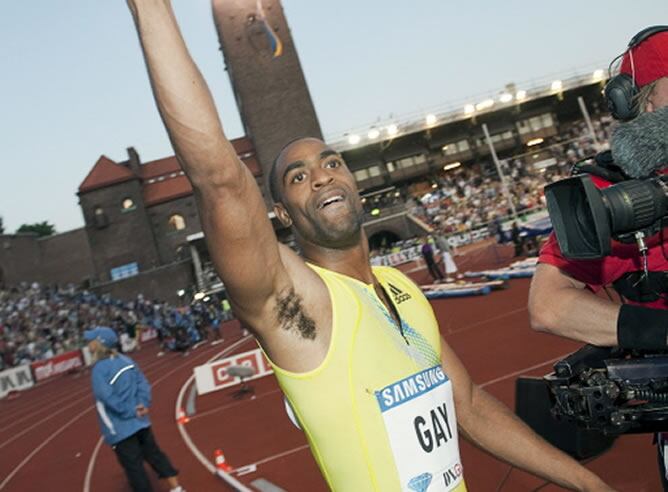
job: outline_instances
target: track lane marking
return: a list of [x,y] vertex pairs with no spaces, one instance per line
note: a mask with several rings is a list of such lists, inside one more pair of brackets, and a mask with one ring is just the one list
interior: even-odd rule
[[[235,478],[221,472],[209,461],[192,441],[184,425],[177,424],[178,429],[184,442],[194,456],[208,471],[221,477],[222,479],[236,487],[241,492],[250,492],[253,490],[246,487],[235,479]],[[236,348],[253,339],[252,335],[247,335],[223,350],[207,361],[210,362],[224,355],[226,355]],[[175,416],[177,416],[183,400],[187,387],[192,383],[195,378],[193,373],[182,386],[178,395],[175,406]]]
[[274,460],[282,458],[291,454],[293,454],[309,448],[308,444],[299,446],[283,452],[274,454],[264,458],[256,462],[248,464],[239,468],[243,468],[261,465],[269,462]]
[[[87,382],[87,388],[76,389],[73,394],[66,394],[63,398],[56,401],[53,400],[53,396],[47,395],[36,400],[38,401],[26,403],[27,407],[39,406],[40,408],[17,420],[12,420],[12,418],[12,414],[6,415],[2,415],[9,421],[10,419],[12,423],[0,430],[0,432],[9,431],[11,427],[27,419],[33,418],[36,415],[52,407],[60,407],[64,401],[71,401],[72,398],[77,397],[79,401],[89,397],[90,393],[90,388]],[[147,364],[146,371],[147,371],[161,363],[167,359],[163,359]],[[24,414],[25,409],[12,409],[15,410],[14,415]],[[48,381],[49,380],[41,382],[40,386],[56,382],[56,380]],[[46,406],[40,404],[45,401],[49,401],[51,403]],[[86,395],[80,397],[77,395]],[[31,389],[37,388],[35,386]]]
[[[69,421],[60,427],[60,429],[52,433],[49,438],[43,441],[41,445],[36,448],[23,459],[4,480],[0,485],[0,490],[2,490],[11,479],[43,448],[56,437],[62,433],[62,432],[88,412],[94,410],[94,406],[91,406],[79,413]],[[167,373],[161,378],[156,381],[154,385],[163,380],[176,371],[182,369],[185,364],[175,368]],[[205,354],[199,353],[200,356]]]
[[[245,401],[235,401],[237,402],[232,402],[217,408],[198,413],[189,417],[191,421],[223,411],[246,403]],[[259,394],[255,394],[255,400],[267,396],[277,393],[281,392],[280,388],[274,390],[268,391],[264,393]]]
[[495,378],[483,383],[479,384],[479,387],[483,388],[522,374],[526,373],[539,368],[548,364],[551,364],[565,358],[572,353],[572,351],[561,355],[555,358],[515,371],[499,377]]
[[[70,404],[64,407],[60,407],[60,410],[49,414],[36,422],[32,425],[26,428],[22,431],[13,435],[12,437],[5,441],[0,444],[0,450],[28,432],[41,425],[65,411],[72,407],[77,405],[85,400],[90,399],[90,388],[86,388],[85,392],[85,396],[83,396],[74,401]],[[41,411],[45,409],[40,409]]]
[[491,322],[499,320],[504,318],[527,310],[527,306],[518,308],[493,317],[470,324],[458,329],[448,331],[446,335],[452,335],[461,333],[470,329],[485,325]]
[[90,492],[90,485],[94,467],[95,462],[100,449],[104,438],[100,437],[95,447],[88,464],[84,482],[83,492]]
[[88,408],[78,414],[65,424],[57,431],[51,434],[49,438],[45,440],[36,448],[17,466],[13,470],[0,485],[0,490],[2,490],[21,469],[27,463],[43,448],[56,437],[85,414],[93,410],[93,406]]

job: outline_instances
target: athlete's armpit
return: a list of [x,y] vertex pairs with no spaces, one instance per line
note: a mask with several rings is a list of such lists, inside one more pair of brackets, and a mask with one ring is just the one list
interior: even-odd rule
[[277,299],[276,309],[275,307],[276,318],[281,328],[287,331],[296,329],[304,339],[315,340],[316,336],[315,324],[314,320],[305,313],[303,305],[303,299],[295,292],[294,287],[280,293]]

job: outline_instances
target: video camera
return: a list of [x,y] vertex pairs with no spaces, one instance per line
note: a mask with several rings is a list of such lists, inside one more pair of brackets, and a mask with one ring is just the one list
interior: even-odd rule
[[554,365],[554,371],[545,378],[555,399],[551,414],[556,418],[574,421],[582,428],[598,431],[606,435],[616,435],[628,433],[643,433],[668,431],[668,351],[649,354],[627,352],[617,349],[587,345]]
[[[624,434],[668,431],[668,351],[634,352],[588,345],[555,364],[553,372],[544,378],[549,386],[552,400],[551,414],[558,419],[576,423],[579,428],[609,436]],[[573,259],[597,259],[610,255],[612,239],[625,243],[637,242],[646,277],[647,273],[647,248],[643,239],[659,232],[664,224],[662,220],[668,213],[668,175],[638,179],[626,179],[603,189],[597,188],[589,174],[582,174],[548,185],[545,190],[549,213],[560,248],[565,257]]]
[[544,188],[550,217],[561,250],[565,257],[571,259],[597,259],[609,255],[611,251],[611,242],[613,238],[622,242],[631,242],[639,239],[638,233],[645,237],[659,231],[661,219],[668,214],[668,175],[653,178],[625,180],[603,189],[598,189],[589,175],[578,175],[550,184]]

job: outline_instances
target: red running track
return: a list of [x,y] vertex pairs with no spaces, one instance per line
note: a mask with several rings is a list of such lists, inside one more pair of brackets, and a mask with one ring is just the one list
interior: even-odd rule
[[[0,491],[130,491],[111,450],[104,444],[98,447],[99,435],[87,374],[62,378],[26,391],[18,399],[0,402],[3,425],[0,431]],[[301,433],[286,418],[280,392],[273,375],[253,382],[255,397],[234,400],[231,389],[197,397],[195,414],[185,428],[194,445],[212,462],[214,449],[222,448],[229,463],[236,468],[256,464],[256,471],[239,477],[246,485],[261,477],[288,491],[327,491]],[[475,381],[512,408],[514,404],[515,378],[520,375],[542,375],[550,371],[552,362],[575,349],[580,345],[557,337],[534,333],[529,329],[526,308],[529,280],[511,280],[509,288],[486,296],[437,300],[433,305],[444,335],[463,361]],[[157,346],[148,346],[134,356],[153,385],[153,428],[160,444],[181,471],[182,482],[190,492],[230,490],[221,480],[210,473],[195,457],[180,435],[174,416],[177,395],[192,373],[192,367],[203,363],[240,339],[240,331],[234,323],[224,327],[225,344],[200,347],[185,358],[175,354],[156,357]],[[654,448],[648,435],[619,437],[611,450],[586,464],[621,492],[660,491]],[[469,490],[518,492],[563,490],[526,473],[516,470],[462,441],[462,457]],[[467,269],[483,268],[508,258],[507,249],[490,256],[484,249],[460,259],[468,263]],[[255,348],[252,340],[237,344],[235,353]],[[412,273],[417,281],[427,282],[426,271]],[[167,490],[166,484],[160,484],[155,480],[155,490]]]
[[[85,491],[104,492],[131,491],[113,452],[107,445],[98,446],[100,435],[91,392],[88,370],[73,376],[68,375],[21,393],[17,399],[0,401],[0,413],[3,423],[0,433],[0,491]],[[201,364],[221,350],[222,345],[201,347],[186,357],[170,353],[157,358],[158,346],[153,344],[132,355],[142,368],[153,387],[153,405],[151,412],[154,432],[159,443],[182,473],[191,491],[220,490],[220,480],[208,473],[201,473],[202,469],[183,442],[174,421],[174,403],[180,386],[190,375],[194,366]],[[155,480],[155,490],[167,490],[166,484],[160,484]],[[236,328],[233,336],[239,336]]]

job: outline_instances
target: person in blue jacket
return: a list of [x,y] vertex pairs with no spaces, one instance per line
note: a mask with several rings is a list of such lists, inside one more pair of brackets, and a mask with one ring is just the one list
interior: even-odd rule
[[113,448],[120,463],[124,469],[133,491],[144,492],[152,490],[148,477],[144,468],[144,461],[148,462],[161,479],[166,479],[170,487],[170,492],[184,492],[178,481],[178,472],[163,451],[159,448],[151,430],[151,423],[148,415],[151,402],[151,388],[143,373],[133,360],[117,351],[118,337],[115,331],[107,327],[96,327],[83,333],[94,361],[91,375],[92,379],[92,386],[99,423],[104,440]]

